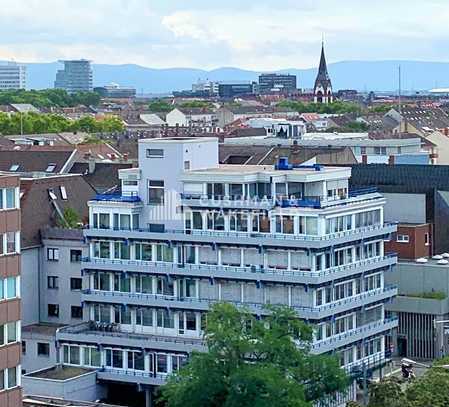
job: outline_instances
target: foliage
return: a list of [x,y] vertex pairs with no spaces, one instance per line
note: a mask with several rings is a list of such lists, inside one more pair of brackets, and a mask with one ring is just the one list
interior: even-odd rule
[[[390,378],[370,386],[370,398],[368,407],[445,407],[449,406],[449,370],[437,366],[449,364],[449,358],[447,357],[435,363],[431,368],[427,370],[423,376],[413,381],[405,387],[401,386],[399,379]],[[354,407],[358,405],[354,403]]]
[[10,90],[0,91],[0,104],[29,103],[38,108],[63,107],[71,107],[80,105],[91,106],[97,106],[100,101],[100,95],[94,92],[81,92],[73,94],[68,94],[65,90],[59,89],[45,89],[43,90]]
[[376,105],[369,108],[369,112],[374,113],[386,113],[391,110],[394,106],[390,104],[378,104],[380,105]]
[[151,112],[168,112],[172,110],[173,110],[174,106],[171,104],[165,101],[160,99],[157,99],[149,103],[148,107]]
[[119,118],[110,116],[98,120],[90,116],[86,116],[78,120],[70,120],[60,115],[52,114],[39,114],[35,113],[13,114],[8,114],[0,112],[0,134],[7,135],[20,134],[23,129],[23,134],[34,134],[82,131],[91,133],[100,132],[117,132],[122,131],[124,127],[122,122]]
[[330,128],[326,131],[330,132],[351,133],[364,132],[368,131],[369,128],[367,124],[362,122],[353,121],[343,126]]
[[323,355],[317,356],[309,353],[312,336],[312,328],[298,319],[294,311],[286,307],[269,307],[270,314],[262,320],[258,319],[248,311],[239,309],[228,303],[215,304],[207,316],[207,325],[205,329],[205,340],[208,348],[208,352],[193,352],[188,363],[161,388],[159,404],[171,407],[311,407],[313,401],[345,389],[348,382],[344,372],[340,369],[336,358]]
[[68,207],[64,209],[63,214],[64,219],[59,218],[57,223],[59,227],[70,228],[78,228],[80,227],[81,219],[78,213],[73,208],[69,207]]
[[277,104],[278,107],[289,108],[294,110],[300,113],[313,113],[332,114],[357,113],[361,113],[361,108],[358,104],[347,102],[336,101],[330,104],[312,103],[306,103],[298,101],[287,100],[283,100]]
[[181,107],[186,108],[202,108],[209,109],[213,107],[213,104],[207,101],[201,100],[193,100],[191,101],[187,101],[180,104]]
[[447,297],[445,293],[440,291],[433,291],[431,292],[427,292],[410,294],[406,294],[406,296],[419,298],[430,299],[443,300]]

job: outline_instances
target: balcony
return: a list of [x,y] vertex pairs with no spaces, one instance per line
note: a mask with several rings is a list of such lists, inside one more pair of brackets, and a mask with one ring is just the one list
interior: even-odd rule
[[299,284],[322,284],[332,280],[351,276],[375,269],[390,267],[397,263],[397,258],[395,254],[390,254],[385,256],[366,259],[347,265],[339,266],[320,271],[301,270],[293,271],[255,267],[239,267],[219,265],[187,264],[168,263],[134,260],[83,258],[84,269],[89,269],[111,271],[123,271],[139,273],[147,273],[187,277],[210,278],[220,278],[237,280],[271,282]]
[[320,236],[308,235],[278,234],[245,232],[220,231],[210,230],[177,230],[167,229],[164,231],[155,232],[149,229],[119,230],[105,229],[85,229],[84,233],[87,238],[117,238],[140,239],[186,242],[192,243],[209,242],[213,242],[219,244],[246,244],[259,247],[265,245],[285,247],[316,248],[323,248],[351,242],[357,240],[386,235],[396,232],[397,228],[396,224],[390,223],[373,225]]
[[[91,290],[83,290],[81,298],[82,302],[117,304],[123,304],[135,306],[143,306],[162,307],[170,309],[193,310],[206,312],[215,304],[222,301],[233,304],[239,307],[246,307],[252,312],[257,315],[268,315],[269,311],[265,307],[270,304],[214,299],[190,298],[182,298],[174,296],[152,294]],[[342,312],[346,312],[353,309],[391,298],[397,294],[397,286],[388,286],[386,287],[368,291],[324,305],[314,307],[300,306],[291,306],[291,308],[297,312],[299,318],[306,319],[323,319]]]
[[391,318],[380,321],[376,321],[372,323],[361,326],[349,331],[318,341],[314,342],[311,348],[311,352],[315,354],[320,354],[325,353],[361,340],[370,336],[376,335],[398,327],[398,318]]
[[190,352],[194,350],[200,351],[204,349],[204,345],[202,339],[182,339],[182,337],[174,337],[122,332],[115,326],[111,325],[111,329],[105,329],[100,325],[92,321],[60,328],[56,331],[56,340],[62,342],[86,343],[104,346],[109,346],[132,347],[143,349],[151,349],[165,351],[169,351]]
[[181,196],[181,202],[183,206],[191,207],[212,208],[231,208],[254,209],[270,210],[276,205],[272,197],[260,197],[256,196],[252,197],[230,196],[205,195],[201,194],[182,193]]
[[102,201],[111,202],[119,202],[132,203],[141,202],[141,198],[136,195],[132,195],[110,194],[96,194],[95,198],[91,199],[95,201],[99,201],[104,202]]
[[104,367],[97,371],[97,377],[99,380],[119,382],[135,383],[158,386],[165,384],[168,374],[151,373],[153,372],[131,370],[127,369],[117,369]]

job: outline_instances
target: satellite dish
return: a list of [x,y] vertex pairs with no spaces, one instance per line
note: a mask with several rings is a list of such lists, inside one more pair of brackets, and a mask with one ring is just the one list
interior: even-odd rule
[[415,260],[417,264],[418,263],[427,263],[428,261],[428,259],[424,258],[419,258]]

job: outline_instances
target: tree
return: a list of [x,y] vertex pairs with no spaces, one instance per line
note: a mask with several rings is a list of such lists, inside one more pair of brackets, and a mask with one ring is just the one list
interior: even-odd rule
[[79,215],[76,211],[76,210],[70,207],[68,207],[64,209],[63,214],[63,219],[59,218],[58,219],[57,224],[59,227],[66,228],[78,228],[80,227],[81,219]]
[[157,99],[149,103],[148,107],[151,112],[170,112],[174,107],[173,105],[165,101],[160,99]]
[[229,303],[221,303],[215,305],[207,315],[207,323],[205,329],[206,352],[193,352],[188,363],[175,375],[170,376],[166,385],[162,386],[158,403],[172,407],[310,407],[313,401],[345,390],[348,383],[345,373],[339,366],[337,359],[331,356],[313,355],[309,352],[312,338],[312,327],[299,320],[293,310],[287,307],[269,307],[270,314],[263,319],[258,319],[248,311],[239,309]]

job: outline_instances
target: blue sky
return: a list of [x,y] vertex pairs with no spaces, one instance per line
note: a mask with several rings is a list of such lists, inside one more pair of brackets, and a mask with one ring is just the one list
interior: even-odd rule
[[449,0],[373,0],[258,0],[69,0],[0,0],[0,60],[11,59],[26,62],[44,62],[67,58],[88,58],[97,63],[134,63],[155,68],[184,67],[212,68],[227,66],[261,70],[311,67],[317,64],[321,39],[325,35],[328,60],[332,62],[344,60],[365,60],[408,59],[434,61],[448,61],[447,46],[449,39]]

